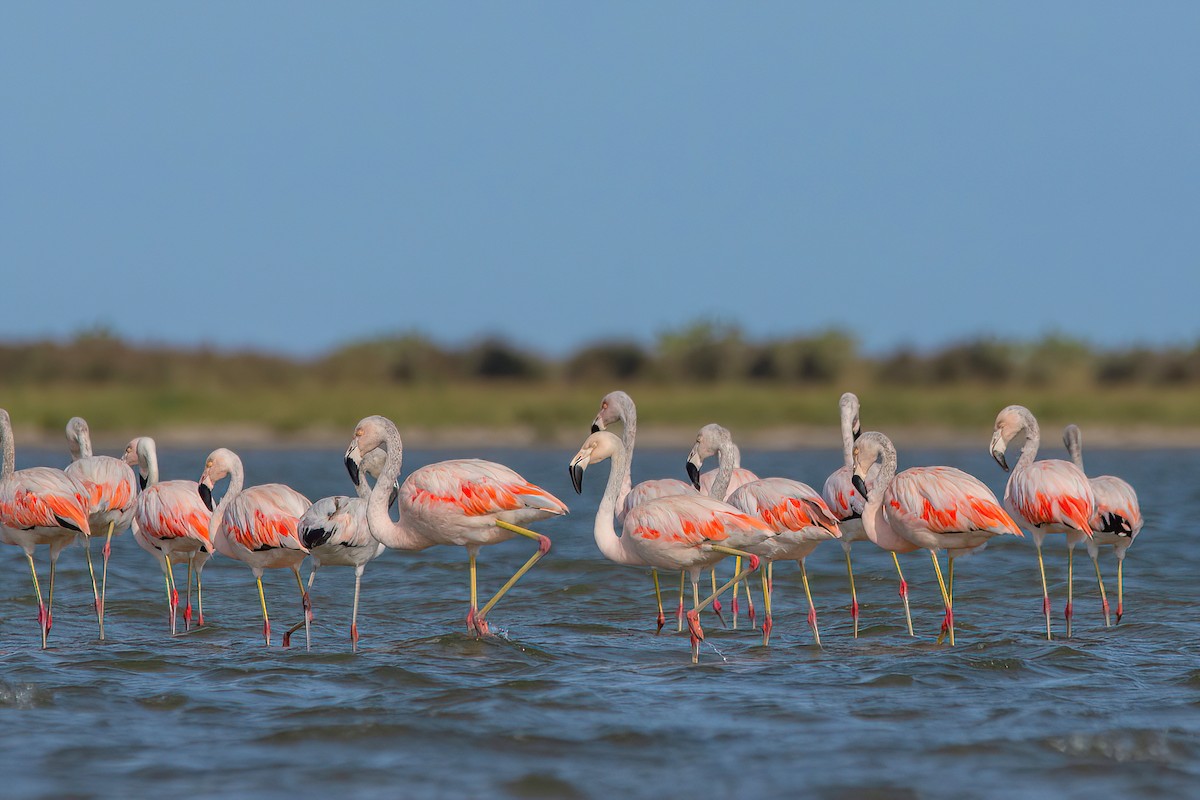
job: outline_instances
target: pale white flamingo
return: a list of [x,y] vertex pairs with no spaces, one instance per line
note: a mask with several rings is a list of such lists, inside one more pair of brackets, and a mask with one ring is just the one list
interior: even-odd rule
[[[750,568],[734,576],[738,581],[759,567],[759,558],[745,548],[765,539],[771,532],[765,523],[719,500],[697,494],[667,496],[646,502],[629,510],[622,524],[622,535],[617,535],[613,521],[618,495],[630,469],[627,449],[615,435],[604,430],[590,435],[568,465],[576,492],[581,492],[584,473],[589,465],[609,459],[613,462],[604,494],[597,510],[593,536],[604,557],[619,564],[685,571],[691,576],[694,606],[687,612],[693,663],[697,662],[699,643],[704,637],[698,613],[716,599],[717,591],[703,602],[699,600],[698,584],[700,573],[728,555],[741,555],[750,559]],[[732,580],[718,590],[723,591],[733,584]]]
[[[648,480],[632,485],[631,470],[627,470],[615,502],[615,514],[618,523],[622,523],[628,510],[649,500],[672,495],[695,495],[697,488],[681,480],[669,478]],[[622,427],[621,440],[631,465],[636,442],[637,422],[636,404],[626,392],[618,390],[607,394],[602,398],[600,408],[593,421],[591,432],[602,431],[615,422],[620,422]],[[657,630],[661,632],[665,618],[657,568],[651,570],[658,609]],[[684,616],[684,585],[685,575],[681,572],[679,600],[676,613],[678,630],[682,631]],[[713,602],[713,611],[720,616],[721,605],[719,600]]]
[[[88,493],[84,486],[61,470],[45,467],[36,467],[15,471],[15,447],[10,418],[6,410],[0,408],[0,540],[21,547],[28,561],[38,603],[38,619],[43,650],[52,624],[52,604],[56,561],[62,550],[72,542],[77,534],[90,535],[88,516]],[[50,589],[47,601],[43,601],[33,556],[38,544],[46,544],[50,552]]]
[[[838,520],[842,535],[841,544],[844,551],[852,599],[851,613],[854,625],[854,637],[858,637],[859,623],[859,610],[851,560],[851,546],[854,541],[869,540],[861,519],[865,501],[853,485],[853,446],[861,432],[859,399],[854,393],[845,392],[839,402],[844,464],[827,478],[822,490],[823,498]],[[917,548],[906,541],[897,539],[892,542],[894,548],[879,542],[874,543],[891,553],[899,578],[899,593],[904,605],[907,629],[910,636],[914,636],[907,585],[897,555]],[[874,481],[874,471],[866,479],[867,490],[871,491]]]
[[[854,485],[867,500],[861,518],[870,538],[897,536],[930,551],[946,611],[942,634],[948,633],[951,646],[955,644],[953,601],[954,558],[983,549],[991,537],[1007,534],[1024,535],[987,486],[973,476],[952,467],[914,467],[897,474],[897,456],[892,442],[882,433],[871,431],[862,434],[854,446]],[[937,557],[939,549],[946,549],[949,561],[949,585],[944,581]],[[865,480],[870,470],[878,461],[879,466],[874,489],[868,490]]]
[[[1012,470],[1005,490],[1005,505],[1013,516],[1029,525],[1036,546],[1043,589],[1043,612],[1045,616],[1047,639],[1051,638],[1051,609],[1042,553],[1042,544],[1047,533],[1066,533],[1068,548],[1068,598],[1065,610],[1067,637],[1071,635],[1073,611],[1073,550],[1078,541],[1092,537],[1090,521],[1095,512],[1094,494],[1083,471],[1071,462],[1054,459],[1035,461],[1040,442],[1040,430],[1034,415],[1024,406],[1011,405],[998,412],[990,445],[990,453],[1003,470],[1010,471],[1004,454],[1010,442],[1021,438],[1021,455]],[[1106,624],[1108,620],[1108,604],[1101,577],[1097,572]]]
[[202,582],[203,568],[214,552],[209,530],[212,513],[202,498],[197,481],[183,480],[160,481],[156,444],[151,437],[138,437],[131,441],[124,452],[123,461],[136,468],[141,488],[135,508],[132,527],[135,541],[158,561],[164,575],[169,621],[172,635],[176,634],[178,595],[173,574],[173,562],[186,560],[188,566],[184,615],[185,631],[190,629],[193,613],[191,601],[192,576],[195,575],[198,599],[198,625],[204,626]]
[[[299,537],[311,555],[311,569],[307,587],[310,592],[318,568],[325,565],[350,566],[355,569],[355,590],[350,635],[352,646],[356,651],[359,638],[357,624],[361,579],[366,565],[380,555],[387,548],[371,535],[367,518],[367,499],[370,495],[371,486],[365,479],[366,474],[376,478],[382,470],[387,454],[381,447],[366,454],[363,459],[360,477],[355,486],[358,497],[338,496],[325,497],[315,502],[300,518],[297,529]],[[394,481],[389,506],[395,501],[399,487]],[[294,633],[303,622],[297,624],[287,634]]]
[[129,528],[133,516],[138,487],[133,469],[121,459],[94,455],[87,422],[82,417],[72,417],[66,425],[65,433],[73,461],[63,471],[80,482],[89,492],[89,526],[94,532],[106,531],[106,538],[102,553],[103,561],[101,585],[98,592],[90,551],[90,536],[83,536],[83,544],[92,585],[100,640],[104,640],[104,610],[106,595],[107,570],[111,549],[112,536]]
[[773,562],[786,559],[797,561],[800,567],[803,585],[809,605],[808,619],[816,645],[821,645],[815,607],[806,572],[805,559],[821,542],[839,538],[841,534],[836,518],[818,493],[806,484],[786,478],[766,478],[744,484],[732,493],[727,502],[743,512],[764,522],[773,534],[760,541],[746,545],[745,549],[763,558],[768,564],[762,575],[765,614],[763,629],[763,644],[768,645],[772,626]]
[[[709,424],[699,430],[694,444],[684,465],[693,486],[703,494],[727,501],[732,493],[741,486],[752,481],[758,480],[758,475],[740,466],[740,450],[734,442],[729,430],[717,424]],[[736,631],[738,625],[738,600],[739,584],[734,584],[732,592],[731,606],[732,626]],[[715,455],[718,460],[718,468],[701,474],[700,470],[705,460]],[[749,584],[746,584],[746,594],[751,625],[755,623],[755,614]],[[741,572],[741,558],[735,557],[734,573]],[[713,591],[717,588],[715,569],[711,573]],[[719,614],[720,604],[719,597],[713,604],[714,610]],[[682,591],[680,607],[682,609]]]
[[[416,469],[401,483],[397,504],[399,520],[393,523],[388,513],[389,495],[402,470],[403,444],[394,422],[382,416],[369,416],[358,423],[344,459],[353,481],[357,484],[363,456],[378,447],[386,448],[387,459],[367,502],[367,517],[371,536],[391,549],[419,550],[436,545],[465,546],[469,558],[470,608],[466,620],[468,630],[483,636],[489,632],[486,616],[515,583],[551,549],[551,539],[522,527],[536,521],[569,513],[567,506],[549,492],[529,482],[507,466],[480,459],[445,460]],[[517,534],[537,541],[538,549],[480,609],[478,605],[476,560],[480,547],[507,541]]]
[[[1095,502],[1095,512],[1089,524],[1093,536],[1087,541],[1087,548],[1099,575],[1098,552],[1099,546],[1112,545],[1118,564],[1118,605],[1116,611],[1116,621],[1120,622],[1123,615],[1123,562],[1127,551],[1140,532],[1144,524],[1136,492],[1130,484],[1118,477],[1105,475],[1089,479]],[[1080,470],[1084,470],[1081,448],[1081,432],[1077,425],[1068,425],[1064,432],[1064,443],[1073,461]]]
[[212,508],[212,490],[215,483],[228,475],[228,489],[212,513],[209,529],[210,537],[217,552],[248,565],[255,577],[264,619],[263,632],[265,644],[270,646],[270,626],[262,579],[264,569],[287,568],[294,573],[301,594],[307,646],[310,642],[311,603],[298,568],[308,553],[297,534],[298,519],[312,505],[306,497],[288,486],[275,483],[243,488],[244,472],[241,459],[229,449],[219,448],[208,456],[199,483],[198,492],[207,507]]

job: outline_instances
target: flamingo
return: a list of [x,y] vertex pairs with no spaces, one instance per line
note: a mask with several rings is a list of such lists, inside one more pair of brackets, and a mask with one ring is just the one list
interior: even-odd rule
[[[700,611],[715,600],[718,594],[759,568],[759,557],[746,548],[764,540],[772,532],[764,522],[714,498],[697,494],[665,496],[636,506],[625,514],[622,536],[617,535],[613,521],[618,496],[629,472],[629,451],[613,433],[600,431],[590,435],[568,465],[576,492],[581,492],[584,473],[588,466],[611,458],[613,462],[604,494],[597,510],[594,526],[594,538],[602,554],[615,563],[690,573],[695,604],[687,613],[693,663],[698,663],[698,648],[705,635],[698,619]],[[750,566],[703,601],[699,601],[698,586],[700,572],[711,567],[727,555],[748,557]]]
[[[324,565],[353,566],[355,571],[355,592],[350,635],[353,649],[357,649],[358,636],[357,621],[361,580],[366,564],[378,557],[387,548],[371,536],[367,519],[367,501],[372,487],[361,478],[356,484],[357,497],[333,496],[319,499],[300,517],[297,529],[301,541],[310,552],[312,564],[308,586],[310,593],[317,569]],[[381,448],[365,454],[361,471],[376,478],[384,465],[386,454]],[[388,506],[395,501],[399,487],[394,483]],[[301,621],[289,631],[289,635],[299,628]]]
[[[400,521],[393,523],[387,511],[390,489],[402,471],[403,445],[396,425],[384,416],[370,416],[359,421],[345,456],[346,466],[356,485],[364,455],[379,447],[385,447],[387,459],[367,502],[367,518],[371,536],[389,548],[414,551],[437,545],[465,546],[469,559],[470,607],[466,620],[468,630],[482,637],[490,632],[485,618],[500,599],[551,549],[551,539],[521,526],[546,518],[568,514],[568,507],[549,492],[529,482],[507,466],[479,459],[448,460],[424,466],[411,473],[400,487],[397,503]],[[478,607],[476,558],[480,547],[509,540],[516,534],[537,541],[538,549],[482,607]]]
[[111,549],[111,536],[128,528],[133,517],[138,488],[133,469],[119,458],[93,455],[89,426],[82,417],[72,417],[67,424],[65,431],[73,461],[65,469],[66,474],[76,479],[89,491],[89,528],[96,531],[107,530],[103,558],[101,589],[97,590],[90,550],[90,534],[82,541],[93,588],[100,640],[104,640],[104,610],[106,595],[107,570]]
[[801,569],[802,580],[809,606],[808,620],[817,646],[821,645],[815,610],[804,561],[820,542],[841,537],[838,521],[819,493],[806,484],[786,478],[766,478],[744,484],[732,493],[728,502],[748,515],[762,520],[774,534],[756,543],[747,545],[745,549],[763,558],[768,564],[762,575],[765,613],[763,629],[763,645],[768,645],[772,626],[773,561],[785,559],[796,560]]
[[[288,486],[276,483],[243,488],[244,472],[241,460],[234,452],[220,447],[208,456],[199,482],[198,493],[212,513],[209,525],[210,538],[217,552],[247,564],[255,576],[264,619],[263,632],[266,647],[270,645],[270,624],[262,581],[263,570],[271,568],[289,568],[294,573],[301,595],[307,647],[310,643],[311,602],[298,568],[309,552],[297,536],[297,522],[311,504],[306,497]],[[228,476],[229,488],[214,510],[212,501],[212,490],[215,483]]]
[[141,491],[138,496],[133,517],[134,540],[157,559],[164,575],[169,619],[172,636],[176,633],[178,596],[173,575],[173,561],[186,560],[188,565],[187,594],[184,613],[185,631],[190,630],[193,613],[191,601],[192,574],[195,574],[199,608],[198,625],[204,626],[202,583],[201,575],[204,567],[214,552],[209,532],[211,512],[200,495],[198,482],[187,480],[160,481],[156,444],[151,437],[137,437],[129,443],[123,456],[124,462],[137,470]]
[[[685,468],[693,486],[703,494],[727,501],[732,493],[742,485],[759,479],[756,474],[740,466],[740,450],[733,441],[731,433],[724,427],[717,424],[709,424],[700,429],[686,462]],[[734,584],[731,603],[732,628],[738,629],[738,596],[739,586]],[[705,460],[714,455],[718,458],[718,468],[701,474],[700,470]],[[750,620],[753,627],[755,614],[748,583],[746,589]],[[735,561],[734,573],[741,571],[740,556]],[[717,583],[714,569],[712,576],[712,586],[715,592]],[[719,598],[714,604],[714,609],[719,609]]]
[[[621,524],[629,510],[651,499],[673,495],[695,495],[697,488],[681,480],[668,478],[643,481],[634,486],[627,470],[615,502],[616,520]],[[637,421],[636,404],[625,391],[616,390],[602,397],[600,409],[593,421],[591,432],[602,431],[615,422],[621,422],[622,428],[621,440],[631,464],[636,441]],[[658,608],[657,630],[661,631],[665,621],[658,571],[651,569]],[[676,614],[679,632],[683,630],[684,610],[684,588],[685,574],[681,572],[679,601]],[[713,610],[720,617],[721,604],[718,600],[713,602]]]
[[[1006,448],[1015,439],[1023,440],[1020,457],[1011,472],[1005,491],[1005,505],[1013,516],[1024,520],[1030,527],[1037,551],[1043,589],[1043,612],[1045,617],[1047,640],[1051,639],[1051,610],[1041,545],[1047,533],[1066,533],[1068,546],[1068,600],[1064,611],[1068,638],[1071,634],[1073,610],[1073,550],[1079,540],[1092,537],[1090,522],[1095,512],[1095,499],[1085,474],[1074,463],[1053,459],[1035,461],[1040,441],[1040,431],[1035,416],[1024,406],[1011,405],[998,412],[990,445],[991,455],[1007,473],[1009,469],[1005,456]],[[1101,577],[1097,573],[1106,625],[1109,618],[1109,608]]]
[[[36,467],[15,471],[15,448],[10,417],[7,410],[0,409],[0,540],[23,548],[29,565],[38,603],[38,619],[43,650],[47,645],[47,638],[52,622],[52,604],[56,561],[62,550],[79,534],[90,535],[88,516],[88,492],[84,486],[61,470],[45,467]],[[48,545],[50,552],[50,590],[47,603],[43,601],[33,556],[35,547],[40,544]]]
[[[1130,484],[1118,477],[1105,475],[1089,479],[1096,506],[1095,512],[1088,524],[1094,535],[1087,542],[1088,551],[1095,565],[1099,578],[1098,551],[1100,546],[1113,545],[1118,564],[1118,602],[1116,617],[1118,625],[1123,615],[1123,562],[1127,551],[1143,527],[1143,520],[1136,492]],[[1064,443],[1075,465],[1082,471],[1081,432],[1077,425],[1067,425],[1064,434]]]
[[[823,498],[838,520],[842,534],[841,545],[844,551],[852,599],[851,611],[854,627],[854,637],[858,638],[859,624],[859,611],[851,560],[851,546],[853,542],[868,539],[861,517],[865,502],[852,483],[853,469],[853,445],[861,433],[859,398],[854,394],[846,391],[839,400],[844,464],[827,478],[822,490]],[[904,578],[897,554],[917,549],[905,540],[897,538],[889,541],[890,547],[878,542],[874,543],[891,553],[900,580],[899,593],[904,605],[907,629],[910,636],[914,635],[912,624],[907,582]],[[874,477],[874,472],[865,479],[868,491],[873,487]]]
[[[1023,536],[1020,529],[987,486],[973,476],[952,467],[915,467],[896,474],[896,451],[891,441],[882,433],[871,431],[862,434],[854,446],[853,484],[867,501],[862,514],[864,528],[871,539],[897,537],[929,550],[939,582],[946,614],[939,643],[948,631],[950,645],[955,645],[953,605],[954,558],[983,549],[992,536],[1008,534]],[[938,549],[946,549],[949,562],[949,588],[943,579],[937,555]],[[880,461],[874,488],[868,490],[866,479],[870,469]]]

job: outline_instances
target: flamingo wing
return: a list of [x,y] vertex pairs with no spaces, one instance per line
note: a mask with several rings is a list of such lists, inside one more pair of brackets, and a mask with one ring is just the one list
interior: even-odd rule
[[233,499],[224,513],[222,522],[227,536],[248,550],[259,551],[279,548],[306,551],[297,533],[298,520],[311,504],[302,494],[282,484],[264,484],[246,489]]
[[145,537],[161,540],[184,538],[199,540],[205,549],[211,551],[209,528],[211,513],[200,498],[197,481],[174,480],[158,483],[149,487],[139,495],[134,517],[134,522]]
[[88,519],[88,493],[85,487],[62,471],[45,467],[35,467],[15,472],[0,483],[0,523],[5,527],[21,530],[43,527],[48,528],[67,528],[90,534]]
[[697,493],[689,495],[672,495],[653,500],[631,509],[623,523],[623,534],[643,542],[683,544],[698,547],[705,544],[724,544],[734,547],[742,546],[747,538],[769,533],[770,529],[764,522],[723,502]]
[[547,491],[527,481],[520,475],[507,467],[493,462],[476,459],[463,459],[439,462],[418,469],[406,479],[400,490],[400,501],[409,506],[433,509],[453,507],[466,516],[485,516],[503,512],[528,509],[553,514],[567,514],[569,509],[563,502]]
[[66,467],[65,473],[81,483],[88,491],[91,513],[126,510],[133,503],[136,496],[137,482],[133,469],[126,463],[118,459],[105,456],[95,456],[74,461]]
[[1122,536],[1136,537],[1144,524],[1137,495],[1132,486],[1122,479],[1114,476],[1100,476],[1089,480],[1095,500],[1095,512],[1091,521],[1092,530],[1100,532],[1113,533]]
[[310,549],[328,544],[355,547],[365,546],[374,541],[370,534],[366,514],[367,502],[356,497],[334,496],[320,499],[301,516],[297,527],[298,535],[305,546]]
[[977,530],[1001,534],[1007,533],[1019,536],[1024,535],[1011,516],[1003,509],[990,489],[975,477],[952,467],[911,468],[897,475],[885,492],[884,503],[887,514],[899,516],[908,527],[922,527],[934,533],[953,533]]
[[677,479],[666,478],[644,481],[639,483],[630,490],[625,497],[621,518],[628,514],[632,508],[658,498],[679,495],[696,495],[697,491],[691,484]]
[[1091,535],[1090,521],[1095,509],[1095,501],[1091,487],[1084,473],[1073,463],[1061,460],[1048,459],[1033,462],[1026,467],[1015,469],[1009,479],[1005,501],[1033,526],[1063,525]]
[[809,528],[818,528],[840,537],[837,517],[820,495],[806,484],[785,478],[769,478],[748,483],[738,488],[729,498],[730,504],[763,521],[774,531],[799,531]]

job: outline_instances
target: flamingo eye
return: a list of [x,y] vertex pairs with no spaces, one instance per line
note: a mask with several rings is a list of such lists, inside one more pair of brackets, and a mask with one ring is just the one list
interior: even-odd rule
[[214,465],[211,459],[206,462],[206,468],[210,468]]

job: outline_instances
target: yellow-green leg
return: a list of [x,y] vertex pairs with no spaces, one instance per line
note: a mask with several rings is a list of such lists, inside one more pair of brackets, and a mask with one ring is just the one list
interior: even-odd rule
[[858,638],[859,632],[859,605],[857,599],[854,577],[852,568],[850,546],[847,544],[843,546],[844,551],[847,571],[852,599],[851,612],[853,624],[853,634],[854,638]]
[[652,569],[652,575],[656,598],[658,612],[656,622],[657,623],[656,636],[660,633],[665,624],[665,616],[660,585],[658,573],[657,569]]
[[949,639],[951,647],[955,645],[954,629],[952,623],[952,617],[951,602],[948,591],[936,554],[935,550],[930,550],[931,557],[934,566],[947,616],[947,621],[951,623],[949,626]]
[[265,597],[261,574],[256,574],[256,580],[264,622],[263,631],[265,646],[270,646],[270,630],[269,617]]
[[502,528],[534,540],[538,542],[538,549],[495,594],[484,606],[476,616],[476,623],[481,629],[481,633],[487,633],[485,617],[495,605],[529,569],[548,553],[552,544],[548,537],[506,522],[502,520],[497,520],[496,525]]
[[46,649],[47,645],[48,625],[47,626],[48,611],[43,599],[34,561],[31,552],[26,552],[26,556],[30,567],[32,579],[38,603],[38,620],[41,631],[41,643],[42,649]]
[[1043,590],[1043,610],[1046,626],[1046,634],[1047,640],[1052,640],[1051,625],[1051,609],[1045,572],[1041,543],[1035,539],[1039,568]]
[[90,552],[90,535],[85,538],[85,557],[88,568],[94,595],[94,607],[98,624],[99,634],[100,641],[104,639],[104,634],[103,615],[98,586],[94,572],[93,564]]
[[1110,616],[1110,609],[1097,557],[1096,555],[1092,555],[1092,559],[1094,564],[1098,585],[1102,600],[1102,608],[1105,620],[1105,627],[1111,627]]
[[907,628],[910,636],[915,636],[911,618],[910,605],[908,595],[908,587],[905,579],[896,552],[891,552],[900,581],[899,595],[902,599],[904,605]]
[[821,648],[821,643],[817,621],[817,616],[814,602],[813,602],[804,559],[799,559],[801,570],[803,587],[809,604],[808,620],[814,636],[814,643]]

